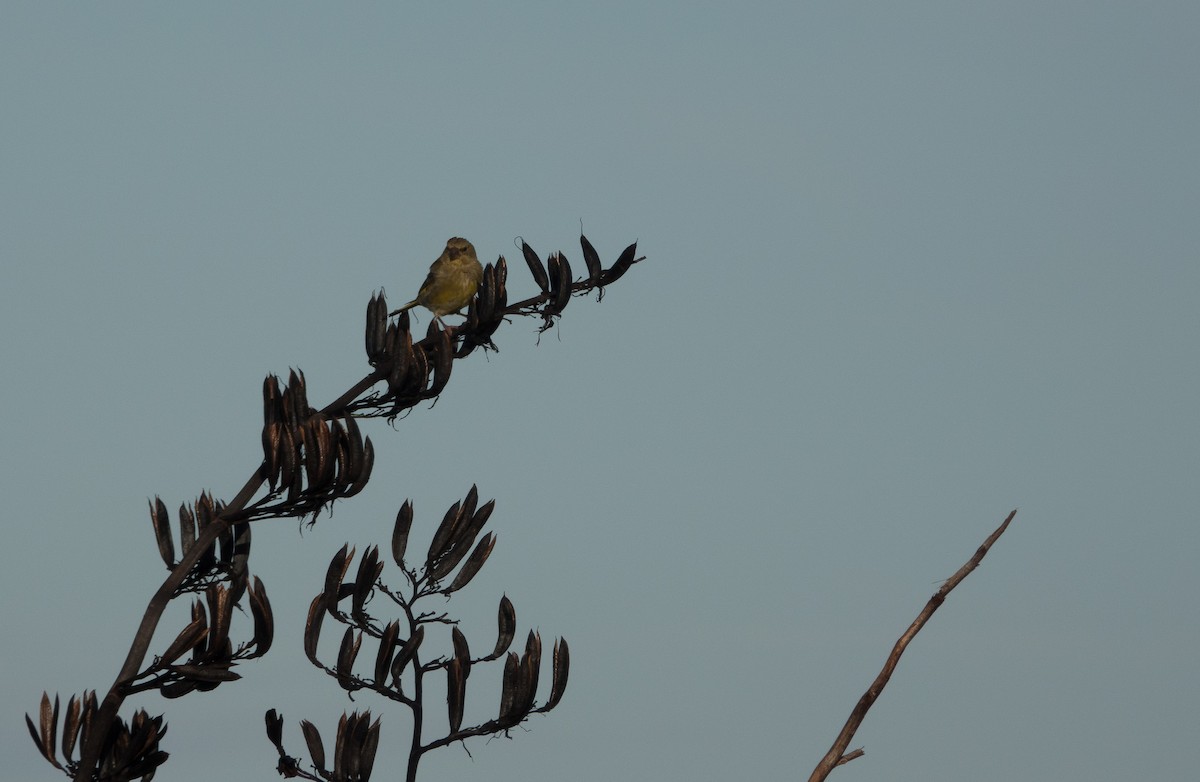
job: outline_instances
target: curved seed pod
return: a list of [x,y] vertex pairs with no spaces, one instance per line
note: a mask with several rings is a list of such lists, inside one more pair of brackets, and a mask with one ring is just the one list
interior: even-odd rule
[[552,286],[552,291],[554,299],[551,311],[556,314],[561,313],[569,302],[572,290],[573,282],[571,267],[565,256],[560,253],[556,253],[550,259]]
[[278,714],[274,708],[267,710],[265,717],[266,732],[271,743],[282,753],[284,752],[282,746],[282,735],[283,719]]
[[249,591],[251,612],[254,620],[254,651],[250,658],[261,657],[268,652],[273,642],[274,625],[273,614],[262,580],[255,576],[253,586]]
[[494,547],[496,538],[490,531],[478,544],[450,585],[443,591],[447,594],[457,591],[467,585],[479,571],[486,562]]
[[378,546],[370,546],[365,551],[363,556],[360,560],[352,594],[352,602],[351,615],[360,620],[366,619],[363,612],[366,601],[373,590],[376,579],[381,572],[383,567],[378,558]]
[[315,725],[307,720],[300,720],[301,727],[312,763],[319,769],[325,770],[325,754],[322,741],[318,730]]
[[506,289],[507,269],[507,264],[504,257],[500,256],[496,263],[496,309],[503,310],[507,305],[507,293]]
[[196,535],[195,520],[189,507],[185,504],[181,504],[178,513],[181,529],[181,546],[182,552],[185,556],[195,542]]
[[167,699],[174,699],[182,697],[197,690],[198,686],[196,682],[189,680],[184,680],[165,683],[157,688],[161,696]]
[[150,505],[150,512],[152,525],[160,555],[168,569],[172,569],[175,563],[173,536],[171,531],[169,513],[163,501],[157,495]]
[[602,263],[598,253],[585,235],[581,234],[580,241],[585,263],[589,273],[588,284],[594,287],[600,282],[602,271],[603,273]]
[[322,668],[324,667],[318,659],[316,653],[324,617],[328,611],[324,601],[324,594],[315,596],[309,607],[304,635],[304,651],[309,660],[316,666]]
[[72,756],[81,725],[81,701],[73,694],[68,703],[64,717],[63,725],[62,748],[64,758],[69,762],[73,762]]
[[502,682],[501,702],[498,716],[500,721],[506,721],[511,717],[522,695],[520,691],[521,682],[520,671],[520,664],[516,653],[509,652],[506,659]]
[[382,291],[378,294],[372,296],[367,306],[365,335],[366,351],[370,364],[375,365],[385,358],[386,334],[388,328],[386,300]]
[[413,344],[413,367],[410,373],[409,382],[409,391],[415,396],[421,396],[428,385],[428,380],[430,372],[430,361],[427,351],[419,344]]
[[541,642],[540,635],[531,630],[527,639],[526,651],[521,660],[521,676],[526,697],[521,706],[522,715],[527,714],[534,704],[539,677],[541,658]]
[[303,372],[299,370],[290,370],[288,388],[293,392],[295,405],[294,410],[298,417],[297,424],[307,417],[313,412],[307,400],[306,382],[305,377]]
[[404,559],[407,543],[413,520],[413,509],[411,500],[406,500],[398,512],[392,535],[392,554],[394,563],[401,568],[405,567]]
[[279,383],[279,378],[272,374],[265,378],[263,387],[264,407],[264,426],[283,421],[282,394]]
[[32,720],[26,713],[26,721],[32,738],[45,759],[57,768],[63,768],[56,758],[55,751],[59,706],[59,700],[57,694],[52,705],[47,693],[43,692],[39,713],[39,724],[36,729]]
[[385,628],[380,638],[374,672],[374,681],[377,686],[385,686],[385,678],[389,672],[392,656],[395,651],[398,635],[399,626],[398,621],[393,620]]
[[489,264],[484,267],[482,279],[476,299],[473,303],[479,320],[488,322],[494,318],[496,297],[494,267]]
[[[360,751],[359,770],[359,779],[364,781],[369,780],[372,771],[380,737],[380,719],[377,718],[370,726]],[[369,711],[367,715],[369,720]]]
[[347,473],[348,463],[348,437],[339,419],[331,419],[328,424],[331,446],[330,493],[339,497],[351,482]]
[[171,666],[171,671],[185,678],[202,690],[210,690],[214,687],[206,687],[203,685],[211,684],[218,685],[225,682],[238,680],[243,677],[228,668],[225,664],[217,663],[215,664],[187,664]]
[[569,672],[569,649],[565,639],[558,639],[555,643],[553,653],[553,677],[551,694],[547,704],[538,711],[546,712],[556,707],[563,697],[567,684]]
[[326,574],[323,596],[329,610],[334,610],[339,597],[339,588],[355,553],[355,549],[349,547],[349,543],[344,545],[332,558]]
[[423,640],[424,634],[424,625],[418,627],[411,637],[403,644],[393,660],[391,668],[391,673],[393,680],[399,680],[405,668],[414,658]]
[[460,730],[463,717],[465,702],[465,692],[466,674],[460,658],[455,657],[447,666],[447,699],[450,733],[455,734]]
[[434,352],[433,373],[432,382],[426,394],[431,397],[440,394],[448,382],[453,367],[454,355],[454,348],[448,331],[442,330],[438,339],[437,347]]
[[181,631],[163,653],[159,659],[158,663],[164,666],[172,664],[185,653],[193,649],[204,641],[208,632],[207,621],[202,617],[193,620]]
[[491,660],[496,659],[508,649],[515,637],[516,621],[515,607],[505,594],[500,601],[498,613],[498,638],[492,654],[486,659]]
[[264,457],[264,477],[268,482],[272,492],[278,484],[281,470],[282,459],[280,451],[284,426],[279,422],[272,422],[263,426],[262,441]]
[[470,675],[471,659],[468,642],[466,637],[458,627],[452,627],[452,640],[454,651],[454,660],[458,661],[462,668],[464,680]]
[[352,675],[353,665],[361,646],[362,636],[361,632],[355,634],[353,627],[347,627],[340,648],[335,669],[340,687],[349,691],[359,689],[359,685],[354,682]]
[[373,446],[369,437],[365,439],[363,446],[362,463],[359,469],[359,474],[352,484],[342,496],[349,497],[356,495],[366,486],[373,468],[374,456]]
[[453,539],[453,534],[461,516],[462,503],[459,501],[454,503],[447,511],[432,540],[428,551],[425,564],[427,571],[432,571],[437,561],[446,554]]
[[[495,501],[491,500],[478,510],[474,510],[476,496],[467,498],[472,501],[461,511],[461,519],[452,533],[452,546],[458,555],[453,564],[461,560],[489,518],[495,506]],[[476,491],[473,486],[472,492]]]
[[363,440],[360,429],[352,415],[347,415],[341,420],[345,423],[339,423],[337,428],[339,441],[344,444],[344,448],[339,449],[340,459],[340,472],[344,476],[347,486],[354,484],[360,478],[363,461]]
[[213,585],[206,590],[210,624],[210,629],[207,641],[210,655],[215,655],[226,643],[229,639],[229,632],[231,625],[233,605],[228,590],[218,585]]
[[607,285],[619,279],[638,259],[635,259],[637,243],[635,242],[625,249],[611,268],[604,273],[603,278],[603,284]]
[[540,259],[534,251],[527,243],[522,240],[522,253],[536,284],[543,293],[549,292],[550,288],[550,280],[545,269]]

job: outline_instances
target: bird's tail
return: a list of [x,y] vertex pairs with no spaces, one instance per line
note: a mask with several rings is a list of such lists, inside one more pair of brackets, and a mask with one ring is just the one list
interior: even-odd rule
[[415,299],[397,309],[389,313],[389,317],[397,315],[411,309],[419,304],[418,300]]

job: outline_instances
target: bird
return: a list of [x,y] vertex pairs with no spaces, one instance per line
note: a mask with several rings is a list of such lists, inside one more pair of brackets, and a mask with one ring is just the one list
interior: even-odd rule
[[430,270],[415,299],[389,314],[395,315],[419,305],[429,309],[439,321],[443,315],[456,313],[468,305],[477,292],[483,276],[483,270],[472,244],[464,238],[452,237],[447,242],[444,250],[437,260],[430,266]]

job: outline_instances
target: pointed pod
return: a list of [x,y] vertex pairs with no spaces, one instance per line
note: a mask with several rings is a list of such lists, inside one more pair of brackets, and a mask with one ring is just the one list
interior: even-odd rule
[[453,368],[454,350],[448,330],[441,330],[436,339],[436,348],[434,349],[432,367],[433,372],[431,385],[426,394],[430,397],[437,396],[445,387],[448,382]]
[[459,628],[456,626],[452,628],[452,640],[454,651],[454,659],[458,660],[462,668],[464,679],[469,676],[471,665],[471,657],[468,642],[466,637]]
[[551,275],[553,287],[553,304],[550,310],[556,314],[561,313],[569,302],[573,285],[573,279],[571,267],[565,255],[558,253],[551,257]]
[[26,720],[31,736],[46,760],[57,768],[63,769],[56,757],[56,741],[59,705],[59,700],[57,694],[52,704],[47,693],[43,692],[39,710],[39,726],[35,728],[31,718],[26,714]]
[[268,652],[273,642],[274,625],[273,612],[263,582],[256,576],[252,587],[249,591],[250,601],[250,606],[254,622],[254,641],[255,647],[251,658],[260,657]]
[[588,277],[588,284],[594,288],[600,281],[603,270],[602,263],[598,253],[585,235],[581,234],[580,239],[581,246],[589,276]]
[[637,245],[636,241],[625,249],[611,268],[604,273],[603,278],[603,284],[606,285],[613,283],[625,274],[632,265],[640,260],[635,258]]
[[282,737],[283,719],[273,707],[265,713],[265,725],[268,738],[281,754],[285,753],[282,746]]
[[502,721],[507,721],[513,714],[522,695],[520,691],[521,684],[520,669],[520,663],[517,655],[513,652],[509,652],[506,658],[502,681],[501,700],[498,717]]
[[540,711],[549,711],[557,706],[562,698],[566,688],[568,679],[570,662],[568,645],[565,639],[558,639],[555,643],[553,653],[553,674],[551,695],[547,703]]
[[344,493],[343,497],[350,497],[355,495],[362,491],[365,487],[369,479],[373,468],[374,458],[373,444],[368,436],[363,442],[362,463],[357,476],[354,480],[349,488]]
[[360,687],[353,681],[352,672],[354,663],[361,646],[362,638],[361,632],[355,634],[353,627],[347,627],[340,646],[335,669],[339,684],[342,688],[351,691]]
[[185,504],[181,504],[178,513],[181,530],[181,547],[183,555],[186,556],[194,543],[196,538],[196,531],[195,520],[189,507]]
[[456,657],[450,661],[446,668],[447,674],[447,700],[450,734],[455,734],[460,730],[462,722],[465,704],[465,698],[466,670],[462,664],[460,658]]
[[191,621],[177,636],[162,654],[159,660],[160,665],[170,665],[180,658],[183,654],[193,649],[203,642],[208,632],[207,620],[203,617],[199,617]]
[[447,511],[432,540],[427,555],[425,565],[427,570],[432,571],[436,562],[446,554],[452,541],[455,528],[461,521],[462,502],[460,501],[454,503]]
[[315,725],[307,720],[300,720],[301,728],[308,750],[312,764],[318,768],[324,770],[325,766],[325,754],[322,741],[318,730]]
[[413,509],[411,500],[406,500],[398,512],[392,535],[392,552],[393,560],[398,567],[405,568],[404,559],[407,543],[413,520]]
[[394,620],[385,627],[380,639],[374,671],[374,681],[377,686],[381,687],[385,686],[385,679],[389,672],[392,659],[397,644],[399,625],[398,621]]
[[548,293],[550,289],[550,281],[546,270],[537,254],[534,251],[526,242],[522,241],[522,253],[536,284],[543,293]]
[[487,659],[491,660],[498,659],[501,654],[508,650],[515,636],[516,622],[515,608],[509,598],[505,594],[500,601],[498,612],[498,638],[492,654]]
[[478,544],[452,582],[444,591],[447,595],[466,586],[474,577],[486,562],[494,547],[496,539],[494,533],[489,532]]
[[346,543],[332,558],[326,574],[323,594],[326,600],[326,604],[330,610],[334,610],[339,597],[339,588],[343,579],[354,556],[355,550]]
[[69,700],[64,719],[62,742],[63,756],[69,763],[74,762],[72,757],[82,724],[81,716],[82,712],[82,700],[73,694]]
[[373,590],[376,578],[382,570],[383,564],[379,562],[377,546],[370,546],[365,550],[364,554],[360,560],[352,594],[352,602],[351,615],[360,620],[366,619],[363,610],[366,602]]
[[380,719],[376,718],[368,729],[366,737],[362,744],[359,763],[359,779],[363,782],[367,782],[370,778],[380,738]]
[[324,618],[327,612],[324,594],[318,594],[311,602],[307,616],[303,642],[305,654],[314,665],[320,668],[325,668],[316,656],[319,639]]
[[418,627],[409,639],[402,645],[393,660],[390,673],[395,681],[399,680],[405,668],[413,659],[418,651],[424,636],[424,625]]
[[169,514],[164,502],[157,495],[150,505],[150,512],[152,525],[160,555],[168,569],[172,569],[175,563],[173,536],[171,531]]

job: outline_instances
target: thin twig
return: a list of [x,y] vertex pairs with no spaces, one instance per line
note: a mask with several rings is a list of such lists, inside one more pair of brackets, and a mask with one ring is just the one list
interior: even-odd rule
[[862,755],[862,749],[843,755],[868,711],[877,699],[889,680],[907,646],[945,600],[946,596],[978,566],[991,547],[1005,531],[1017,512],[1013,510],[1004,521],[977,550],[970,560],[948,579],[930,599],[918,616],[895,644],[882,670],[858,702],[830,750],[818,764],[809,778],[809,782],[822,782],[836,766]]

